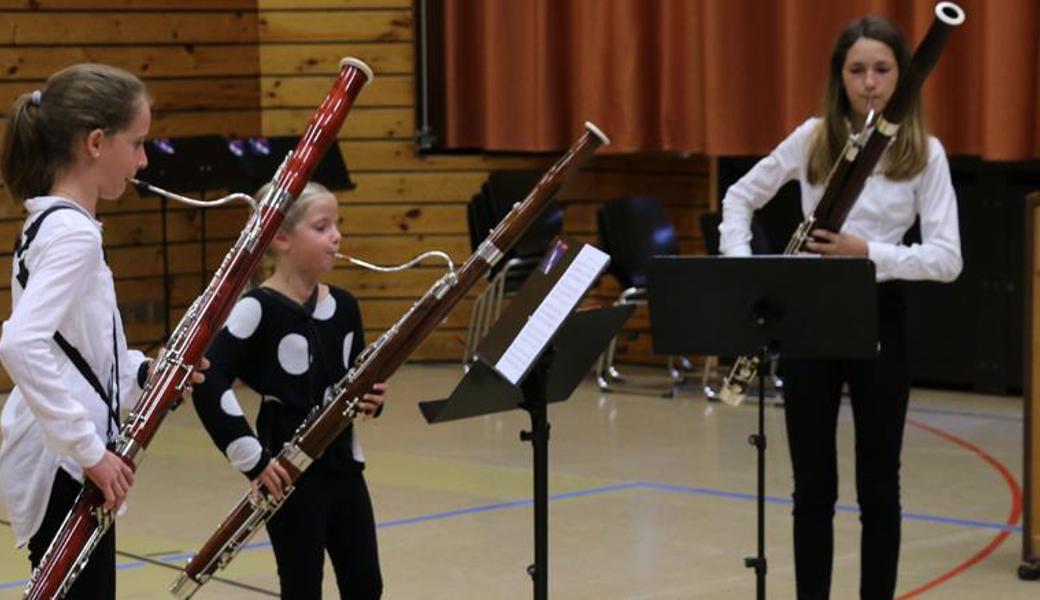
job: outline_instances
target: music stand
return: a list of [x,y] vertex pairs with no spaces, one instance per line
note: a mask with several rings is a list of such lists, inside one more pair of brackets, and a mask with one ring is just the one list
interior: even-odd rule
[[[145,147],[149,165],[137,174],[138,178],[161,188],[178,193],[197,193],[204,201],[207,189],[238,189],[247,182],[246,175],[229,150],[225,139],[217,134],[176,138],[163,138],[151,140]],[[168,200],[164,197],[160,197],[163,255],[163,301],[165,310],[164,329],[164,340],[168,339],[171,332],[170,311],[171,289],[167,224],[168,220]],[[208,282],[206,258],[206,209],[199,209],[200,235],[200,259],[201,285],[205,286]]]
[[[256,138],[234,139],[228,142],[228,147],[248,176],[248,190],[255,191],[272,180],[277,169],[289,152],[296,149],[300,136],[273,136]],[[350,190],[356,187],[350,178],[348,170],[338,144],[330,144],[325,154],[315,167],[310,179],[323,185],[330,190]]]
[[[547,403],[566,400],[632,312],[633,305],[575,311],[574,307],[606,266],[607,256],[587,245],[559,238],[476,351],[477,358],[448,399],[419,402],[424,417],[430,424],[522,408],[530,414],[531,429],[520,433],[520,440],[532,443],[534,480],[534,563],[526,569],[532,579],[535,600],[546,600],[548,596],[548,446],[550,428],[547,417]],[[572,287],[566,295],[560,293],[565,287]],[[595,255],[585,254],[586,249],[595,250]],[[546,313],[559,312],[546,318]]]
[[759,355],[758,432],[748,438],[757,451],[757,555],[745,558],[745,566],[755,570],[757,599],[764,600],[766,571],[764,505],[765,489],[764,376],[768,359],[783,355],[789,358],[872,358],[877,356],[877,298],[874,263],[866,259],[783,256],[736,258],[665,256],[652,259],[649,275],[649,304],[654,353],[660,354]]

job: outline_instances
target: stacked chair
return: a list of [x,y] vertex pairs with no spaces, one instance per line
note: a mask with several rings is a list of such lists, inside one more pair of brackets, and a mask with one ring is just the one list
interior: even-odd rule
[[[563,223],[563,207],[553,202],[531,226],[514,247],[489,274],[489,283],[473,304],[466,337],[463,365],[468,365],[480,342],[500,315],[506,298],[515,295],[547,250],[552,239],[561,232]],[[493,171],[482,185],[480,191],[472,197],[467,207],[467,217],[471,246],[473,252],[515,204],[523,200],[541,177],[542,172],[524,171]]]
[[[647,281],[651,258],[657,255],[675,255],[679,253],[678,239],[674,226],[667,217],[659,200],[650,196],[628,196],[606,202],[596,213],[600,246],[612,258],[606,272],[617,280],[622,290],[613,304],[647,304]],[[603,391],[611,391],[611,383],[621,383],[624,379],[614,365],[616,337],[601,357],[596,373],[598,386]],[[673,358],[669,357],[668,367],[672,382],[680,380],[682,375],[673,367]]]

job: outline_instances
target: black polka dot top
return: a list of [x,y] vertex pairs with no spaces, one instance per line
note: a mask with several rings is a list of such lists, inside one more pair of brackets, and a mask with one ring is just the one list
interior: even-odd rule
[[[354,297],[344,290],[329,286],[330,293],[318,302],[317,289],[303,305],[270,288],[262,287],[251,290],[236,303],[224,327],[218,334],[207,354],[211,363],[204,384],[194,385],[193,404],[207,431],[234,467],[251,479],[255,478],[289,439],[311,409],[320,404],[329,386],[343,377],[365,344],[359,307]],[[357,471],[363,468],[364,456],[350,426],[315,463],[340,471]],[[238,378],[262,396],[255,434],[244,416],[232,386]]]

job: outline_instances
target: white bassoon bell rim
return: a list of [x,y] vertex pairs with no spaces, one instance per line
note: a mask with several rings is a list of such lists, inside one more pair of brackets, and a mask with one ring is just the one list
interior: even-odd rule
[[935,8],[935,13],[936,17],[948,25],[953,26],[957,26],[961,24],[965,21],[966,15],[963,9],[955,3],[947,1],[943,1],[938,3]]
[[598,137],[601,141],[603,145],[608,145],[611,143],[610,139],[600,128],[590,121],[586,121],[584,125],[586,129]]
[[340,70],[345,66],[352,66],[362,71],[366,78],[366,84],[371,83],[374,78],[374,74],[373,71],[366,63],[359,59],[354,57],[346,57],[340,60]]

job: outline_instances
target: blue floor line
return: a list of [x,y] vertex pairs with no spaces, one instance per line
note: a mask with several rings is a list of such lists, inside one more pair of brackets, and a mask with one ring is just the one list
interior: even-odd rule
[[[570,492],[550,495],[550,501],[556,501],[591,496],[631,489],[643,489],[751,501],[757,500],[754,494],[654,482],[630,482],[622,484],[592,488]],[[518,499],[518,500],[485,504],[457,510],[448,511],[378,523],[376,527],[382,529],[452,518],[466,515],[490,512],[533,505],[533,499]],[[1022,527],[992,522],[917,513],[903,513],[904,520],[925,522],[1018,533],[1022,532]],[[154,559],[166,562],[175,563],[191,558],[192,553],[179,552],[172,554],[158,556]],[[147,562],[136,560],[116,565],[117,570],[128,570],[148,566]],[[23,587],[28,583],[28,579],[0,583],[0,590]],[[792,505],[790,498],[767,496],[765,502],[778,505]],[[243,551],[270,547],[270,542],[263,541],[244,544]],[[858,507],[837,504],[836,511],[858,514]]]
[[[995,522],[965,519],[920,513],[911,513],[903,512],[903,520],[945,524],[1018,533],[1022,531],[1022,527]],[[712,496],[753,501],[757,499],[756,494],[746,493],[728,492],[706,488],[701,488],[651,482],[638,482],[639,487],[678,493]],[[783,497],[766,496],[765,501],[770,504],[785,505],[793,505],[792,499]],[[848,513],[859,513],[859,507],[839,504],[835,506],[836,511]]]

